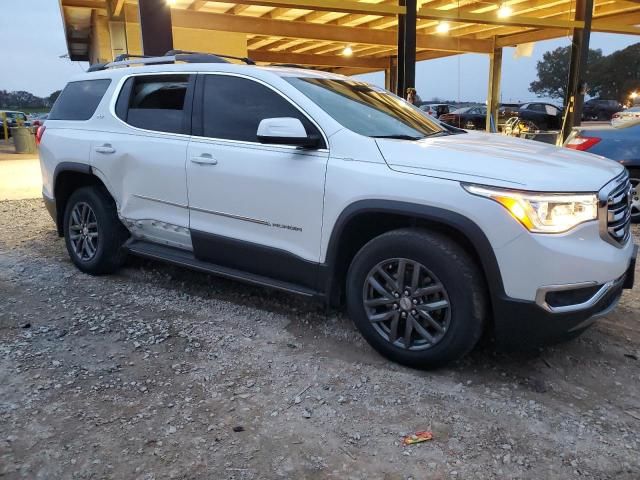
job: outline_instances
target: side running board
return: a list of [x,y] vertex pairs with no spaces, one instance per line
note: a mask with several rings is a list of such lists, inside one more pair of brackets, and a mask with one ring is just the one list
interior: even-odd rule
[[123,246],[127,251],[134,255],[151,259],[158,260],[188,268],[194,270],[255,285],[264,286],[288,292],[302,295],[310,297],[317,297],[321,296],[319,293],[307,288],[286,282],[275,280],[270,278],[241,271],[217,265],[196,259],[192,252],[140,240],[131,239]]

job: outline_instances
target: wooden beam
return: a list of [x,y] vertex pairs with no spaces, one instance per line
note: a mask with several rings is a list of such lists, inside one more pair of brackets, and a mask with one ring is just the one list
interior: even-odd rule
[[122,11],[122,9],[124,5],[124,0],[115,0],[113,8],[113,16],[115,17],[119,17]]
[[[198,12],[178,9],[172,9],[173,25],[177,27],[206,29],[268,36],[320,40],[335,42],[368,44],[373,45],[396,45],[396,32],[391,30],[377,30],[358,27],[341,27],[337,26],[293,21],[277,20],[245,16]],[[447,51],[462,52],[489,53],[492,49],[492,41],[461,38],[453,38],[435,35],[418,35],[416,41],[418,48]]]
[[86,37],[78,38],[71,37],[67,37],[67,44],[69,45],[73,43],[74,44],[80,44],[89,45],[91,42],[90,38]]
[[334,55],[299,54],[284,52],[277,52],[261,50],[249,50],[249,57],[253,60],[260,62],[291,64],[321,66],[340,67],[384,69],[387,65],[388,61],[382,58],[349,57]]
[[197,11],[204,7],[207,3],[207,0],[195,0],[191,2],[191,3],[187,8],[187,9]]
[[83,9],[94,9],[99,10],[101,14],[107,15],[107,7],[106,3],[102,1],[96,2],[85,0],[63,0],[62,5],[63,7]]
[[[392,4],[380,4],[363,2],[359,2],[351,0],[242,0],[236,3],[244,5],[252,5],[272,7],[282,7],[292,9],[296,9],[322,11],[364,14],[387,16],[394,16],[399,14],[403,14],[406,10],[402,7]],[[216,0],[211,0],[220,3],[229,3]]]
[[433,20],[443,20],[455,22],[507,26],[533,27],[552,28],[582,28],[585,22],[573,20],[565,20],[545,18],[514,16],[507,18],[499,18],[493,13],[483,13],[461,12],[456,10],[446,11],[433,9],[423,8],[418,11],[418,18]]
[[226,13],[238,15],[242,13],[248,9],[251,5],[248,5],[238,4],[236,5],[225,12]]
[[504,36],[496,39],[496,47],[514,46],[519,44],[551,39],[566,36],[567,31],[563,29],[547,29],[543,30],[536,30],[526,31],[521,33]]

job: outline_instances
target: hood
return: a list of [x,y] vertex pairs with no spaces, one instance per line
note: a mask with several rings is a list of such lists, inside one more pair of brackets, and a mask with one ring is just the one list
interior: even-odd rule
[[526,140],[495,134],[470,132],[463,134],[431,138],[415,141],[388,139],[376,139],[380,151],[390,168],[402,172],[494,186],[535,191],[562,192],[595,192],[623,171],[623,167],[614,161],[598,156],[530,140]]

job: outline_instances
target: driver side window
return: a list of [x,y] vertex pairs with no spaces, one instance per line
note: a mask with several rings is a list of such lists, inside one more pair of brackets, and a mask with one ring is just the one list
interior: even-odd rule
[[266,86],[246,78],[223,75],[202,75],[203,84],[202,135],[206,137],[258,143],[257,130],[261,121],[267,118],[288,117],[295,118],[301,121],[308,135],[317,135],[321,138],[320,133],[313,123],[292,104],[282,96]]

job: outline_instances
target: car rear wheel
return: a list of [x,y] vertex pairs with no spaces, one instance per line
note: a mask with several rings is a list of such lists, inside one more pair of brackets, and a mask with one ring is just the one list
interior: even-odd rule
[[474,347],[482,334],[485,315],[485,290],[481,273],[468,253],[447,236],[416,229],[403,229],[386,233],[370,241],[358,252],[349,269],[347,280],[347,307],[350,316],[364,337],[374,349],[393,361],[415,368],[435,368],[462,357]]
[[73,263],[83,272],[95,275],[110,273],[114,271],[122,265],[126,256],[122,246],[128,235],[127,231],[119,220],[115,203],[104,187],[83,187],[72,194],[67,203],[64,216],[64,233],[67,250]]
[[630,180],[632,187],[631,217],[632,223],[640,223],[640,169],[629,169]]

